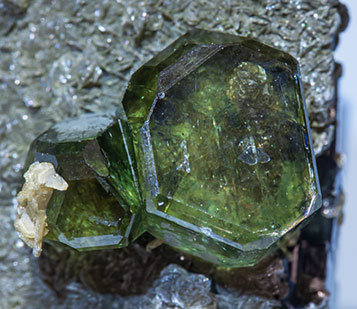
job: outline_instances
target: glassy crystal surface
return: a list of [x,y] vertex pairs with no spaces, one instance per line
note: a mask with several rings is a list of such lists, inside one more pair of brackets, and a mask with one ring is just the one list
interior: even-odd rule
[[178,249],[215,263],[233,267],[252,265],[265,255],[276,241],[320,207],[321,201],[306,112],[302,94],[298,63],[294,58],[287,54],[252,40],[218,33],[197,30],[183,36],[137,71],[131,79],[123,103],[133,134],[135,152],[138,163],[140,185],[145,199],[144,215],[149,232]]
[[57,124],[36,139],[32,144],[27,162],[29,164],[36,161],[53,163],[57,171],[67,182],[69,186],[67,190],[63,192],[57,191],[53,194],[46,211],[50,233],[46,237],[47,239],[61,242],[79,250],[90,250],[111,247],[121,247],[127,244],[130,231],[135,218],[135,210],[140,205],[139,196],[135,181],[133,166],[129,153],[133,151],[129,143],[123,135],[128,130],[128,126],[122,120],[115,120],[110,116],[95,114],[62,122]]

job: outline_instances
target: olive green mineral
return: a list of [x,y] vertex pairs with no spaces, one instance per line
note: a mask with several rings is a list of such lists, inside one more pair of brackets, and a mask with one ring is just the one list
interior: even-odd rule
[[52,163],[58,172],[68,184],[68,189],[62,192],[55,191],[47,207],[47,221],[49,232],[47,239],[63,243],[78,250],[91,250],[103,248],[120,247],[127,245],[130,232],[135,219],[135,213],[140,204],[139,195],[136,184],[134,168],[130,155],[132,144],[126,140],[124,133],[129,130],[125,121],[115,119],[108,115],[93,114],[59,123],[40,136],[32,143],[27,162],[27,166],[35,161]]
[[142,194],[145,201],[143,208],[147,229],[151,234],[179,250],[227,267],[237,267],[253,265],[265,255],[278,239],[317,210],[321,203],[319,187],[297,61],[289,55],[253,40],[219,33],[196,30],[183,36],[139,69],[132,77],[123,100],[123,106],[132,129]]
[[32,145],[28,162],[39,161],[52,162],[58,172],[70,186],[66,191],[54,193],[47,208],[48,239],[56,240],[81,250],[124,246],[145,230],[174,248],[225,267],[238,267],[254,265],[274,248],[280,238],[315,212],[321,206],[321,197],[297,61],[289,55],[253,40],[225,34],[196,30],[183,36],[139,69],[132,77],[122,103],[126,115],[116,119],[103,115],[91,115],[58,124],[38,138]]

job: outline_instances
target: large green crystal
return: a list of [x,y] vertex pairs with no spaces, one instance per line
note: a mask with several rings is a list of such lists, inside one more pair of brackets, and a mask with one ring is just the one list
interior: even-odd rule
[[31,149],[28,164],[34,161],[52,162],[59,173],[69,184],[69,190],[54,194],[47,208],[47,220],[50,232],[46,239],[58,241],[80,250],[124,246],[146,230],[156,237],[179,250],[226,267],[237,267],[253,265],[274,248],[277,240],[308,217],[320,207],[321,200],[297,60],[289,55],[250,39],[223,34],[196,30],[183,36],[138,70],[132,77],[123,100],[125,115],[117,118],[103,115],[92,115],[58,124],[35,140]]
[[139,194],[136,186],[134,169],[130,154],[133,150],[130,142],[126,140],[125,135],[129,135],[127,124],[123,121],[114,119],[110,116],[102,115],[87,115],[77,119],[65,121],[54,126],[35,140],[32,144],[29,155],[27,165],[34,161],[47,162],[53,163],[58,173],[62,175],[69,184],[68,190],[64,192],[56,191],[53,195],[47,207],[47,221],[50,232],[46,239],[61,242],[79,250],[90,250],[111,247],[121,247],[127,245],[130,232],[135,219],[135,213],[140,204]]
[[139,166],[139,177],[145,202],[144,209],[148,232],[178,249],[218,264],[233,267],[251,265],[260,259],[279,238],[320,207],[319,188],[309,133],[307,117],[303,100],[298,65],[295,59],[289,55],[252,40],[224,34],[201,31],[195,31],[183,36],[137,71],[131,79],[123,103],[128,120],[132,128],[136,155]]

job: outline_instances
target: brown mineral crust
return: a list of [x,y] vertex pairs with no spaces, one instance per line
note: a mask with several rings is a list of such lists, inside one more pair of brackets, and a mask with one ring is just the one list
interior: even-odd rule
[[327,252],[325,243],[319,245],[310,243],[306,240],[302,240],[300,248],[300,260],[298,281],[297,282],[295,295],[303,304],[309,302],[320,303],[323,298],[327,297],[329,293],[326,289],[325,285],[326,275],[326,270]]
[[146,245],[154,239],[149,235],[145,234],[135,243],[119,250],[105,250],[82,253],[76,251],[68,248],[58,248],[49,245],[45,245],[43,253],[39,260],[39,266],[43,280],[60,296],[65,297],[64,291],[69,281],[76,281],[93,290],[100,293],[112,293],[124,296],[144,294],[159,274],[163,268],[172,263],[179,265],[189,270],[192,263],[187,257],[183,259],[181,254],[165,245],[161,245],[150,252],[146,250]]
[[191,272],[201,273],[214,279],[215,283],[225,288],[242,291],[246,293],[268,298],[281,299],[285,298],[289,292],[288,277],[284,268],[282,256],[278,254],[268,257],[256,266],[230,270],[215,267],[211,264],[183,254],[172,249],[164,244],[150,251],[146,250],[146,246],[152,239],[151,235],[145,234],[134,244],[120,250],[107,250],[82,253],[66,248],[57,248],[47,245],[39,261],[39,266],[43,280],[61,296],[65,298],[64,290],[69,281],[76,281],[97,292],[118,294],[122,296],[138,295],[145,293],[162,270],[168,265],[173,263],[181,266]]
[[278,254],[266,258],[254,267],[250,267],[227,270],[217,270],[214,276],[214,281],[219,284],[228,289],[234,289],[247,294],[252,294],[270,299],[283,299],[289,294],[289,288],[288,275],[284,266],[282,257]]
[[[302,231],[299,239],[293,250],[297,248],[298,255],[294,255],[290,265],[296,265],[297,269],[295,277],[293,281],[293,274],[291,274],[291,279],[294,284],[295,288],[293,292],[290,296],[291,303],[295,306],[303,306],[311,302],[319,304],[335,291],[327,291],[327,272],[333,273],[334,270],[327,264],[328,256],[332,254],[330,244],[333,231],[333,220],[339,220],[338,216],[334,219],[328,219],[322,215],[324,209],[322,208],[311,220],[310,224],[305,227]],[[326,153],[317,159],[317,163],[323,199],[325,201],[332,201],[331,205],[326,207],[335,207],[334,203],[338,201],[342,192],[336,186],[335,181],[340,170],[334,159],[336,157],[335,148],[335,143],[333,143]]]

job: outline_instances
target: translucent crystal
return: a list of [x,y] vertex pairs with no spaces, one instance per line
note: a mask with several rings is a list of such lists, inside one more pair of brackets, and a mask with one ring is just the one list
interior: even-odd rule
[[55,191],[48,205],[46,210],[49,233],[45,238],[63,243],[79,250],[91,250],[110,247],[120,247],[127,244],[130,231],[135,218],[135,210],[140,204],[132,163],[130,156],[130,142],[125,139],[124,131],[128,129],[123,121],[113,119],[110,115],[90,114],[80,118],[68,120],[57,124],[36,139],[32,144],[28,159],[28,164],[35,161],[51,162],[55,167],[57,171],[68,183],[68,188],[65,192]]
[[178,249],[215,263],[232,267],[252,265],[265,255],[277,240],[320,207],[321,201],[314,159],[310,141],[308,121],[303,98],[297,60],[287,54],[252,40],[224,34],[197,30],[183,36],[133,74],[123,101],[123,105],[132,129],[141,187],[145,199],[144,214],[148,230],[153,235]]

